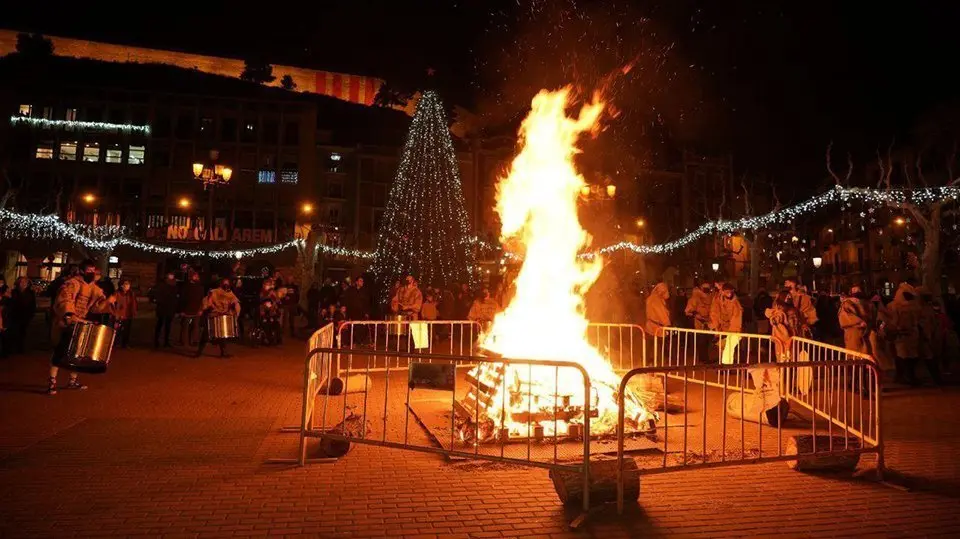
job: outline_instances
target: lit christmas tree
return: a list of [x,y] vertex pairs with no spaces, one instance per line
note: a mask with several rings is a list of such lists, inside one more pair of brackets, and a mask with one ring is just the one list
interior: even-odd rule
[[378,239],[372,271],[383,284],[388,284],[408,273],[425,285],[445,287],[458,283],[475,283],[475,261],[466,214],[457,159],[440,99],[434,91],[427,91],[420,97],[404,147],[399,167],[391,189]]

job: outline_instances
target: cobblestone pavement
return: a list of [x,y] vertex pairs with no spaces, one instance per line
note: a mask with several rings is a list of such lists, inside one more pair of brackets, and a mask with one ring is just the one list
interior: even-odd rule
[[86,377],[88,391],[44,395],[46,353],[0,361],[0,537],[143,535],[200,536],[304,535],[318,537],[487,537],[816,536],[960,536],[960,427],[954,414],[960,399],[957,389],[896,391],[885,398],[889,477],[894,483],[911,487],[908,493],[864,480],[794,473],[781,463],[663,474],[643,479],[640,505],[621,518],[609,507],[597,509],[580,532],[569,531],[566,524],[576,515],[562,509],[545,470],[500,465],[468,466],[451,464],[436,456],[361,445],[338,462],[298,468],[265,463],[270,457],[294,457],[297,438],[278,429],[299,422],[303,341],[292,341],[279,350],[233,347],[235,358],[189,358],[185,351],[119,350],[107,375]]

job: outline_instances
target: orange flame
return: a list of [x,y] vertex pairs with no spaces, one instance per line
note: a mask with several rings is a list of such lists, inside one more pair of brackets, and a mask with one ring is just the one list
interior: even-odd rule
[[[571,89],[567,87],[553,92],[543,90],[533,99],[531,111],[522,124],[519,132],[521,149],[514,160],[508,175],[498,183],[497,208],[502,224],[501,239],[506,243],[518,243],[525,248],[523,263],[515,282],[516,292],[506,309],[497,315],[489,332],[484,335],[481,347],[506,357],[571,361],[581,364],[590,376],[592,388],[589,405],[610,432],[615,427],[616,401],[615,394],[619,379],[607,361],[586,339],[588,322],[584,314],[584,295],[600,274],[604,262],[598,257],[588,260],[578,258],[579,251],[590,244],[590,237],[580,224],[577,213],[578,196],[586,182],[574,165],[578,139],[584,134],[597,132],[604,103],[596,93],[575,118],[566,114]],[[503,413],[509,429],[523,432],[529,425],[511,420],[511,411],[523,412],[540,407],[555,409],[554,395],[569,395],[569,403],[582,406],[584,402],[584,386],[581,373],[572,368],[509,367],[507,375],[487,414],[498,421]],[[514,393],[508,410],[501,410],[505,388],[524,388]],[[564,434],[567,424],[553,432],[555,421],[541,421],[546,434]],[[644,416],[643,410],[631,412],[631,417]]]

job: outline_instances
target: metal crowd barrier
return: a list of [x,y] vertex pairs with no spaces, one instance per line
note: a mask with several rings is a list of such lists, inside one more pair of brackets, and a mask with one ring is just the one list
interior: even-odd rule
[[[883,471],[883,443],[881,435],[880,375],[873,361],[856,358],[843,360],[828,359],[804,362],[722,365],[676,365],[632,369],[623,377],[618,394],[617,510],[622,513],[625,480],[624,459],[633,457],[640,475],[774,461],[796,461],[876,454],[878,473]],[[658,430],[659,453],[627,457],[637,451],[628,446],[624,425],[624,394],[632,379],[638,376],[658,377],[664,385],[662,418]],[[758,392],[751,382],[758,376],[765,381],[766,392]],[[809,417],[787,417],[787,405],[793,415],[799,415],[793,404],[799,405]],[[811,341],[802,341],[795,346],[836,348]],[[671,418],[671,412],[684,415],[679,421]],[[786,448],[784,435],[790,436]],[[711,380],[721,380],[719,386]],[[799,382],[806,384],[801,391]]]
[[[643,366],[688,366],[712,364],[733,365],[753,365],[773,362],[775,358],[775,351],[770,335],[765,335],[668,327],[663,329],[663,335],[652,339],[652,356]],[[743,373],[739,371],[697,371],[697,375],[706,377],[703,382],[713,387],[732,386],[739,387]]]
[[633,324],[603,323],[589,323],[587,330],[587,339],[604,357],[608,358],[615,371],[622,372],[635,368],[646,366],[645,359],[647,355],[647,335],[641,326]]
[[[583,391],[582,400],[571,399],[573,405],[589,411],[592,399],[591,380],[584,367],[574,362],[389,352],[394,360],[381,367],[375,363],[385,352],[372,350],[320,348],[311,351],[311,358],[352,354],[352,361],[344,361],[337,393],[321,392],[304,435],[329,443],[355,443],[541,468],[575,474],[582,480],[584,509],[589,508],[590,424],[586,421],[576,434],[550,435],[562,431],[564,418],[556,406],[545,406],[533,397],[533,387],[552,389],[554,403],[563,401],[561,388],[575,382]],[[539,418],[534,422],[527,421],[524,428],[505,423],[507,414],[496,412],[497,420],[481,414],[481,408],[495,404],[528,418]],[[465,364],[478,370],[481,383],[468,383],[466,374],[455,367]],[[516,383],[509,375],[510,367],[532,384]],[[366,364],[357,367],[357,359]],[[515,399],[526,402],[518,406]]]
[[[408,367],[408,361],[402,357],[391,354],[399,352],[407,354],[424,353],[444,353],[460,356],[472,356],[474,344],[481,332],[480,323],[473,321],[369,321],[345,321],[339,328],[337,334],[337,346],[343,350],[362,350],[383,352],[371,368],[371,372],[383,372]],[[344,364],[352,359],[352,355],[338,355],[337,373],[342,373],[345,369]],[[418,347],[413,332],[426,327],[425,334],[420,334],[423,338],[422,346]]]
[[307,353],[305,363],[303,383],[302,406],[300,425],[282,428],[281,432],[295,432],[299,434],[298,455],[295,460],[285,459],[268,459],[272,463],[296,463],[303,466],[307,461],[306,456],[306,439],[316,431],[314,424],[316,396],[321,390],[326,390],[320,386],[332,379],[332,354],[323,351],[333,347],[334,341],[334,324],[329,323],[314,332],[308,340]]

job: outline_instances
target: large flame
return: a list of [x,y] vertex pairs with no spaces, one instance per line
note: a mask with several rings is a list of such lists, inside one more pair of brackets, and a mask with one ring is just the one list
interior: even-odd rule
[[[609,364],[586,338],[588,322],[584,315],[584,295],[597,278],[603,266],[599,257],[587,261],[577,256],[591,239],[578,220],[577,200],[585,181],[574,166],[578,137],[596,132],[604,105],[598,94],[581,108],[577,116],[568,116],[566,111],[571,89],[567,87],[556,91],[542,91],[533,99],[531,111],[520,127],[521,151],[514,160],[508,175],[499,181],[496,207],[502,222],[501,239],[506,243],[520,243],[524,248],[524,259],[515,283],[515,294],[504,311],[497,315],[480,346],[505,357],[576,362],[584,367],[591,379],[592,389],[588,407],[596,411],[599,430],[613,430],[616,411],[615,391],[620,381]],[[584,402],[583,376],[576,369],[533,368],[511,366],[487,413],[490,418],[505,416],[511,430],[523,431],[529,424],[511,419],[511,414],[539,408],[556,393],[570,395],[569,404],[582,406]],[[515,388],[511,406],[501,409],[506,399],[501,393]],[[554,420],[540,422],[548,435],[553,433]],[[527,401],[529,393],[539,393],[535,403]],[[549,401],[548,406],[555,409],[560,404]],[[564,424],[558,431],[561,435],[568,426]]]

